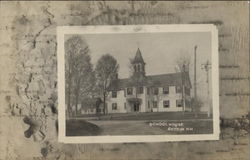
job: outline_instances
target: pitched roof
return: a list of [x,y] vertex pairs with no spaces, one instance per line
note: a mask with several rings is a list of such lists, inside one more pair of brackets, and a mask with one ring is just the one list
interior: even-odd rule
[[126,79],[117,79],[112,82],[108,89],[109,90],[120,90],[125,88],[129,86],[129,78],[124,78]]
[[145,64],[145,63],[142,56],[140,49],[138,48],[134,59],[132,63],[141,63]]
[[[156,75],[150,75],[145,77],[145,79],[142,84],[143,86],[154,87],[174,86],[180,86],[182,83],[181,73],[179,72],[180,73],[175,73]],[[123,79],[118,79],[113,81],[109,87],[109,90],[120,90],[128,87],[132,87],[136,85],[131,81],[131,79],[130,78],[127,78]],[[185,85],[190,87],[191,89],[191,82],[189,77],[189,73],[185,73],[184,75]]]
[[[148,81],[151,81],[151,86],[156,86],[154,87],[160,86],[158,87],[162,86],[160,87],[167,86],[178,86],[182,85],[182,73],[179,72],[179,73],[162,74],[160,75],[153,75],[147,76]],[[184,85],[189,85],[191,88],[191,84],[190,80],[189,75],[188,73],[184,73],[183,75],[184,81],[187,83]]]

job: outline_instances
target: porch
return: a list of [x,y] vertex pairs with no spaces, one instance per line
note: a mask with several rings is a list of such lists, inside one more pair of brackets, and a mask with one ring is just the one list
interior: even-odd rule
[[127,104],[127,109],[126,107],[127,112],[140,112],[141,110],[142,99],[140,98],[127,98],[126,101],[128,105]]

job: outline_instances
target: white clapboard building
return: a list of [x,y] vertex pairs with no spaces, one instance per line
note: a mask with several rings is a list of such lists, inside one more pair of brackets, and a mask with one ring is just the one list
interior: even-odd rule
[[191,84],[188,72],[183,72],[167,74],[155,75],[146,75],[145,66],[146,63],[144,61],[140,50],[138,47],[135,57],[132,61],[133,70],[133,74],[131,77],[124,79],[119,79],[118,77],[114,80],[112,82],[109,88],[109,92],[106,105],[107,113],[119,113],[142,112],[167,112],[186,111],[190,111],[190,101],[191,99],[190,94]]
[[[191,111],[190,103],[191,99],[190,92],[191,88],[191,84],[188,72],[180,73],[175,73],[156,75],[146,75],[145,68],[145,63],[142,56],[140,49],[138,47],[135,57],[131,62],[133,67],[133,73],[131,77],[123,79],[119,79],[118,76],[111,83],[108,89],[108,95],[106,99],[106,109],[105,113],[120,113],[143,112],[168,112],[187,111]],[[104,113],[103,99],[99,98],[86,98],[82,100],[81,104],[77,107],[78,113],[85,115],[90,114]]]

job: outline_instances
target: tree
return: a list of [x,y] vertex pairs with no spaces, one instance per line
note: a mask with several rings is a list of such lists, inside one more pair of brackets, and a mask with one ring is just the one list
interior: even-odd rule
[[111,83],[115,78],[118,72],[119,66],[116,59],[112,56],[109,54],[104,54],[97,62],[97,64],[95,70],[96,77],[97,83],[98,88],[99,86],[100,93],[101,93],[103,97],[104,109],[104,114],[105,114],[107,110],[106,109],[106,98],[108,93],[107,90]]
[[65,83],[66,91],[66,98],[68,113],[69,115],[73,115],[72,108],[73,104],[72,101],[74,101],[75,109],[75,115],[77,110],[77,105],[79,101],[79,97],[83,95],[87,95],[92,92],[91,91],[94,85],[94,81],[93,78],[94,76],[93,67],[91,63],[91,59],[89,54],[89,50],[88,46],[80,36],[72,36],[72,37],[68,39],[65,43],[65,73],[66,85]]
[[79,55],[75,57],[74,70],[75,72],[73,78],[74,100],[76,108],[75,111],[75,116],[77,113],[77,106],[79,103],[79,97],[84,97],[91,96],[94,85],[94,76],[93,67],[90,61],[91,59],[88,53],[88,49],[84,50],[83,49]]
[[185,78],[186,74],[189,74],[189,69],[190,61],[189,57],[185,56],[187,54],[181,54],[176,60],[176,65],[177,63],[175,70],[176,68],[176,72],[180,72],[181,74],[181,86],[182,90],[181,94],[182,98],[182,102],[183,114],[185,110],[185,108],[184,110],[185,106],[185,98],[186,100],[185,89],[186,80]]

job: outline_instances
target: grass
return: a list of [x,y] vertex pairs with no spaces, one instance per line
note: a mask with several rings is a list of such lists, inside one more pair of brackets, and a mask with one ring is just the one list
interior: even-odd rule
[[[178,123],[183,123],[183,126],[179,127],[168,125],[170,126],[152,126],[148,125],[153,121],[95,121],[90,121],[88,122],[84,120],[80,120],[79,119],[75,120],[71,120],[67,121],[66,132],[66,136],[85,136],[108,135],[160,135],[187,134],[209,134],[213,132],[213,124],[211,120],[198,120],[198,121],[190,120],[180,121],[181,120],[162,121],[165,123],[169,123],[173,124]],[[176,130],[174,129],[184,128],[184,130]],[[192,130],[188,130],[187,128],[192,128]],[[154,121],[152,122],[156,122],[158,121]]]
[[191,112],[184,112],[186,113],[180,112],[150,112],[146,113],[118,113],[114,114],[98,115],[100,116],[94,115],[84,115],[76,117],[77,118],[82,118],[91,120],[95,119],[96,120],[174,120],[191,119],[210,119],[213,117],[208,118],[206,113],[201,113],[197,114],[197,117],[195,117],[195,113]]
[[94,124],[86,121],[84,120],[77,120],[71,119],[66,121],[66,136],[90,136],[99,135],[101,132],[101,128]]
[[[176,134],[209,134],[213,133],[213,124],[212,117],[208,118],[206,114],[201,113],[195,118],[194,113],[188,112],[185,113],[181,112],[152,112],[150,113],[123,113],[102,115],[98,117],[82,117],[77,117],[67,120],[66,127],[66,136],[85,136],[108,135],[160,135],[169,134],[167,135]],[[151,126],[150,123],[158,123],[161,122],[169,124],[164,126],[157,125]],[[182,122],[182,126],[174,126],[170,124],[177,124]]]
[[[166,130],[168,134],[212,134],[213,132],[213,123],[212,121],[204,120],[206,121],[198,120],[190,120],[184,121],[178,120],[175,120],[171,121],[165,121],[169,124],[177,124],[182,123],[183,125],[182,127],[168,126],[154,126],[160,128],[163,130]],[[184,129],[182,130],[174,130],[180,128]],[[146,122],[149,123],[151,122]],[[193,130],[190,130],[191,129]]]

